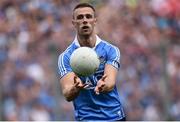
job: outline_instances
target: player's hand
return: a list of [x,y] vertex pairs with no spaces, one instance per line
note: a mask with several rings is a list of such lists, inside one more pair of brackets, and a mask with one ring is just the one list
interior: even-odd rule
[[75,76],[74,77],[74,87],[76,87],[78,89],[84,89],[88,87],[90,85],[86,84],[83,84],[79,77]]
[[94,90],[97,95],[99,95],[99,93],[104,91],[105,85],[106,85],[105,80],[107,76],[105,73],[99,81],[98,81],[96,86]]

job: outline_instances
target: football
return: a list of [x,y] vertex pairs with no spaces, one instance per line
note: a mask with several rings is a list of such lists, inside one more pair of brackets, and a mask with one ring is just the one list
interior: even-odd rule
[[72,54],[70,58],[70,64],[73,71],[73,72],[79,76],[88,76],[93,74],[94,73],[95,73],[98,68],[100,64],[100,60],[99,60],[98,56],[94,50],[88,47],[79,47],[81,48],[77,48]]

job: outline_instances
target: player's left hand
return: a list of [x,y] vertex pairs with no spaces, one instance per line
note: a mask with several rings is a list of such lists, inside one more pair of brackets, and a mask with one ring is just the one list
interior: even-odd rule
[[80,90],[83,89],[87,88],[89,85],[87,84],[83,84],[81,80],[79,80],[81,79],[76,76],[74,76],[74,87],[75,87]]
[[99,95],[99,93],[104,91],[106,83],[105,84],[105,80],[107,76],[105,73],[99,81],[98,81],[96,86],[94,90],[97,95]]

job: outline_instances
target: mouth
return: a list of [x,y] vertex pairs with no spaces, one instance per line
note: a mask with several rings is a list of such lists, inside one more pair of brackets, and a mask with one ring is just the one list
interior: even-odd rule
[[82,29],[89,29],[89,26],[83,26]]

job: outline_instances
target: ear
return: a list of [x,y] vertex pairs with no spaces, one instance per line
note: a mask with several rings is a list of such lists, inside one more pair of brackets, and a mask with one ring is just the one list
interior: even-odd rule
[[94,20],[94,24],[95,26],[97,22],[97,18],[95,18]]
[[75,21],[76,20],[72,19],[72,23],[75,27]]

